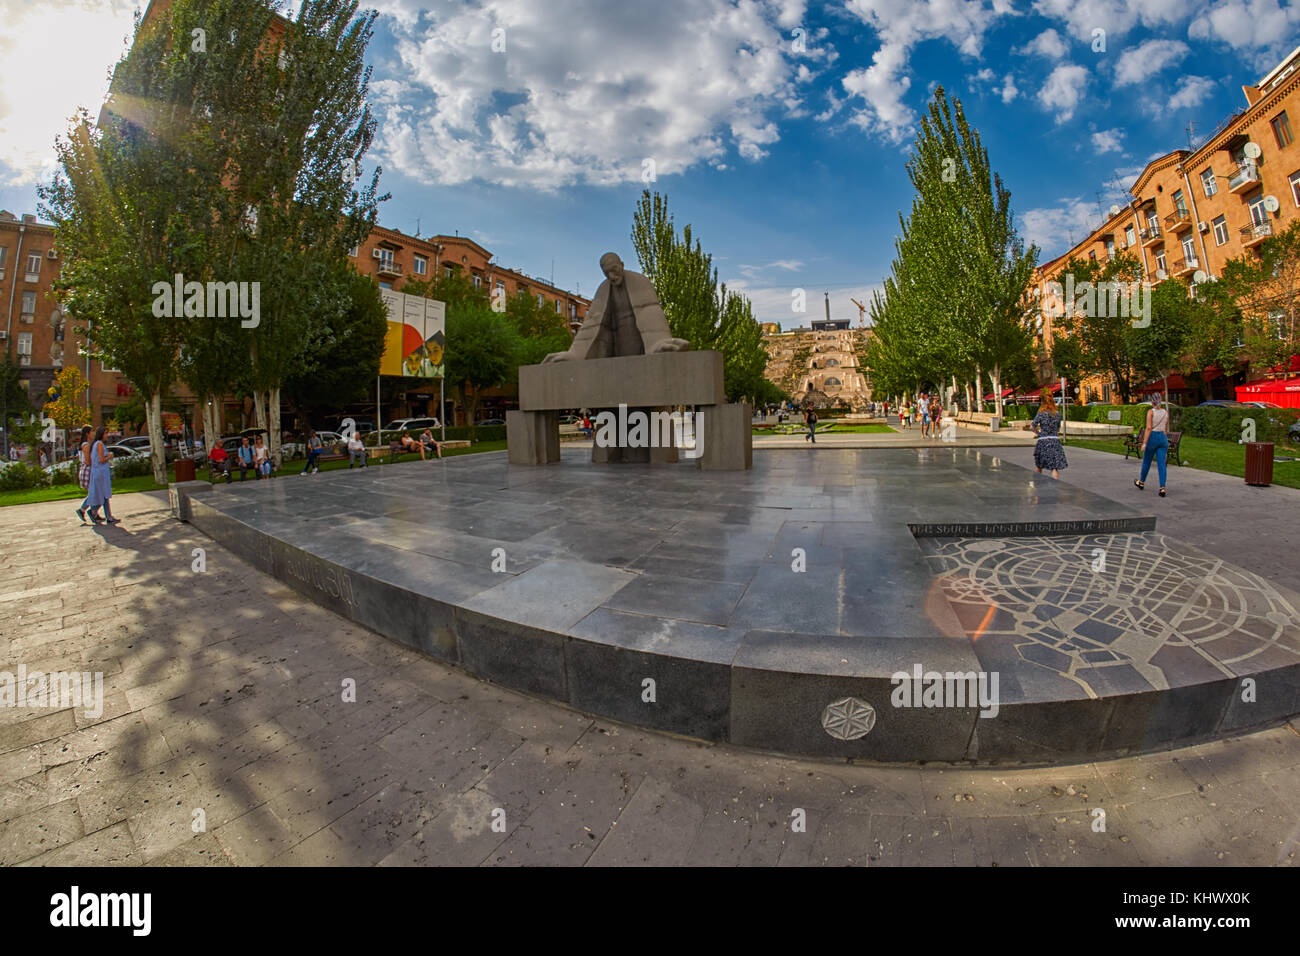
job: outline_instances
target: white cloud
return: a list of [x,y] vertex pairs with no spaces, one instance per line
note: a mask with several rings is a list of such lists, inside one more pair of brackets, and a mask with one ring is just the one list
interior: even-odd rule
[[1061,200],[1057,206],[1032,209],[1025,212],[1021,217],[1020,231],[1026,242],[1039,246],[1042,260],[1050,259],[1064,252],[1075,243],[1083,239],[1098,220],[1097,203],[1075,197]]
[[1167,105],[1169,110],[1186,109],[1197,107],[1211,95],[1216,86],[1215,81],[1206,77],[1188,76],[1181,81],[1177,90],[1169,100]]
[[[699,163],[722,165],[732,151],[747,161],[761,160],[780,135],[775,120],[802,113],[798,87],[835,52],[810,36],[806,53],[793,52],[789,26],[803,18],[803,2],[730,3],[725,0],[667,0],[654,6],[593,6],[580,0],[556,0],[544,5],[528,0],[419,0],[423,16],[411,18],[416,0],[382,0],[381,11],[391,14],[399,63],[388,80],[371,84],[381,127],[375,150],[385,164],[418,181],[448,184],[472,180],[548,189],[579,182],[610,184],[641,181],[644,160],[652,159],[657,177],[671,176]],[[492,52],[493,29],[504,29],[505,52]]]
[[1077,38],[1092,43],[1094,29],[1105,30],[1109,49],[1112,37],[1120,37],[1139,24],[1151,28],[1159,28],[1178,23],[1189,15],[1191,10],[1187,0],[1035,0],[1033,10],[1046,18],[1065,21],[1070,33]]
[[1068,46],[1055,29],[1049,28],[1038,35],[1029,43],[1017,52],[1028,54],[1034,54],[1057,60],[1062,58],[1068,53]]
[[108,88],[108,73],[123,53],[132,31],[133,4],[122,0],[47,0],[38,4],[25,0],[0,0],[0,65],[0,185],[26,186],[51,178],[55,165],[54,142],[57,135],[66,132],[68,119],[83,105],[96,116]]
[[1271,70],[1296,44],[1297,31],[1300,27],[1300,6],[1293,3],[1283,7],[1275,0],[1221,0],[1212,9],[1200,14],[1190,25],[1188,34],[1191,39],[1218,40],[1235,50],[1250,54],[1254,67],[1264,73]]
[[1078,104],[1082,98],[1089,74],[1085,68],[1070,64],[1061,64],[1054,69],[1037,95],[1038,100],[1046,108],[1057,112],[1057,122],[1062,123],[1071,119]]
[[1124,134],[1122,129],[1116,128],[1100,131],[1092,134],[1091,141],[1094,148],[1098,153],[1117,152],[1123,151],[1120,141]]
[[980,58],[984,34],[996,17],[1015,13],[1007,2],[996,2],[991,9],[980,3],[956,3],[949,0],[848,0],[844,7],[877,32],[881,44],[868,68],[850,71],[841,81],[849,99],[861,99],[864,104],[853,112],[849,121],[888,142],[899,143],[910,133],[915,113],[902,101],[911,84],[908,68],[910,53],[918,43],[933,39],[947,39],[965,57]]
[[1186,44],[1176,40],[1155,39],[1147,41],[1121,55],[1116,68],[1115,86],[1120,87],[1138,84],[1184,58],[1191,51]]
[[1000,91],[1003,103],[1007,104],[1013,101],[1020,93],[1011,74],[1007,74],[1004,79],[1004,83]]

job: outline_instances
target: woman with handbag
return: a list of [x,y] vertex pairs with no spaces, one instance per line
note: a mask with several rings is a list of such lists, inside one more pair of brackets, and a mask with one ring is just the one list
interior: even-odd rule
[[78,482],[80,487],[87,492],[87,496],[81,505],[76,509],[76,513],[82,524],[86,525],[86,511],[91,505],[90,487],[91,477],[91,467],[90,452],[91,448],[90,437],[92,430],[90,426],[86,425],[81,428],[80,443],[78,449]]
[[[91,518],[97,524],[116,524],[120,521],[112,516],[109,501],[112,495],[111,478],[111,464],[113,457],[107,450],[103,440],[106,430],[105,426],[98,426],[89,452],[90,466],[90,482],[86,501]],[[97,511],[103,506],[105,517],[101,518]]]

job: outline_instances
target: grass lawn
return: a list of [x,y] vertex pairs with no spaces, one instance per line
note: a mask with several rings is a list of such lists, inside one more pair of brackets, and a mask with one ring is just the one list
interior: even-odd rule
[[[70,499],[83,500],[86,492],[75,483],[17,491],[0,492],[0,507],[37,502]],[[164,490],[166,486],[157,484],[150,475],[113,480],[113,496],[134,492]],[[448,449],[443,457],[506,450],[506,440],[480,442],[469,447]],[[284,467],[275,472],[276,476],[297,475],[302,469],[305,459],[286,462]],[[348,468],[348,460],[324,462],[319,468],[323,472]],[[421,461],[417,452],[400,456],[399,462]],[[198,469],[199,479],[206,479],[207,469]],[[169,468],[169,479],[174,479],[174,470]],[[366,467],[375,467],[379,463],[373,462]]]
[[[1184,436],[1179,449],[1184,466],[1237,477],[1244,477],[1245,447],[1236,443]],[[1273,484],[1300,489],[1300,460],[1289,462],[1273,462]],[[1088,439],[1068,438],[1066,447],[1080,447],[1123,455],[1125,450],[1122,438],[1110,439]],[[1276,445],[1275,455],[1300,457],[1300,450],[1291,445]],[[1169,465],[1171,470],[1177,470],[1171,457]]]

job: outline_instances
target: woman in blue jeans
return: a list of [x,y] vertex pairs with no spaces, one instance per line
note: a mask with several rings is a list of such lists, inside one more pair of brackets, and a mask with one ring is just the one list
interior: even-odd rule
[[1143,489],[1153,458],[1156,460],[1160,485],[1159,496],[1166,497],[1167,460],[1168,446],[1167,432],[1169,421],[1169,411],[1162,407],[1163,400],[1159,394],[1152,397],[1152,408],[1148,411],[1142,451],[1142,464],[1140,478],[1133,483],[1139,490]]

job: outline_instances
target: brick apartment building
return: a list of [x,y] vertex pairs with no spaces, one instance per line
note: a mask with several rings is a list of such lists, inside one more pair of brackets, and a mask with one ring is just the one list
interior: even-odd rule
[[134,392],[123,376],[85,355],[85,339],[77,335],[50,293],[61,267],[53,224],[39,223],[33,215],[25,214],[20,217],[0,209],[0,318],[0,342],[11,361],[20,366],[20,382],[26,386],[31,404],[38,409],[48,398],[48,389],[65,364],[77,364],[90,384],[89,401],[96,423],[112,417],[116,405]]
[[[1104,222],[1062,256],[1038,267],[1035,296],[1041,301],[1049,295],[1045,284],[1058,279],[1068,260],[1075,258],[1103,263],[1123,251],[1139,260],[1146,280],[1154,284],[1173,278],[1202,283],[1218,275],[1228,260],[1249,253],[1300,216],[1300,146],[1295,142],[1300,129],[1300,46],[1254,86],[1243,86],[1247,106],[1227,119],[1194,150],[1178,149],[1150,161],[1131,187],[1131,199],[1122,207],[1113,207]],[[1040,353],[1040,379],[1049,378],[1052,317],[1049,312],[1035,318],[1035,334]],[[1245,367],[1205,375],[1215,397],[1232,398],[1231,386],[1247,380]],[[1083,381],[1079,400],[1119,401],[1110,380],[1099,377]]]

